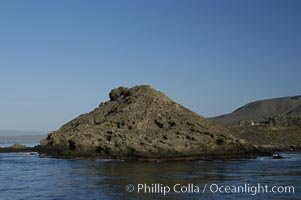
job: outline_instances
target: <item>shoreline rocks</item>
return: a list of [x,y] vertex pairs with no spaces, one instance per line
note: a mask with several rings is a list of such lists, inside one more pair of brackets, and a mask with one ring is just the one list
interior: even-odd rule
[[35,147],[28,147],[24,145],[20,144],[14,144],[8,147],[0,147],[0,153],[4,153],[17,152],[27,152],[36,151]]

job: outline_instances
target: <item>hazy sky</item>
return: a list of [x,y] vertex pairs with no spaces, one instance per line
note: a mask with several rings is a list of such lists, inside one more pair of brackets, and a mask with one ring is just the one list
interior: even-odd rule
[[260,99],[301,94],[301,1],[295,0],[239,0],[233,1],[203,0],[109,0],[105,1],[81,0],[34,0],[1,0],[0,8],[0,129],[37,130],[54,130],[81,113],[89,112],[103,101],[107,101],[109,91],[118,86],[132,86],[140,84],[149,84],[185,106],[207,117],[227,113],[248,102]]

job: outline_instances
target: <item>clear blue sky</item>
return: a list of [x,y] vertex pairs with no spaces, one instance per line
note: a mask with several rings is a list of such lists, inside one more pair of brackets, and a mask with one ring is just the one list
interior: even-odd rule
[[203,0],[109,0],[105,1],[81,0],[25,0],[1,0],[0,8],[0,129],[37,130],[54,130],[81,113],[89,112],[101,102],[107,100],[109,91],[118,86],[132,86],[140,84],[149,84],[185,106],[207,117],[230,112],[239,106],[251,101],[267,98],[301,94],[301,0],[239,0],[233,1]]

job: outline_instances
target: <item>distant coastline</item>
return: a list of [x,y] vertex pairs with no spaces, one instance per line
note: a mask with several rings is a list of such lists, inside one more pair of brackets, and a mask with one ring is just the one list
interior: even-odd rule
[[30,131],[23,130],[19,130],[9,129],[5,130],[7,129],[0,129],[0,137],[5,136],[25,136],[42,135],[48,133],[49,131],[34,131],[28,130]]
[[28,135],[12,136],[0,136],[0,142],[10,142],[8,143],[14,142],[18,143],[19,142],[34,142],[39,141],[45,138],[46,136],[46,134],[41,134],[39,135]]

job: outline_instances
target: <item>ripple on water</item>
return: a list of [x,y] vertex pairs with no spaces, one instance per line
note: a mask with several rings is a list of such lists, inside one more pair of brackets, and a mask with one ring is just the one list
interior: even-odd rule
[[[270,157],[260,157],[256,159],[217,162],[201,161],[195,161],[151,162],[119,161],[105,159],[100,159],[95,161],[87,160],[66,160],[40,157],[36,154],[20,153],[4,153],[0,155],[0,178],[1,182],[0,193],[0,199],[42,199],[46,200],[55,199],[122,199],[126,196],[133,199],[154,199],[158,198],[173,199],[199,199],[201,194],[193,194],[179,195],[172,193],[166,196],[158,195],[144,195],[130,194],[126,193],[125,188],[126,184],[153,183],[159,183],[170,186],[179,183],[183,185],[191,183],[201,186],[205,184],[215,183],[231,185],[240,185],[246,183],[252,184],[263,183],[272,185],[276,184],[285,185],[292,185],[300,189],[301,167],[301,153],[280,153],[287,159],[279,160],[275,160]],[[205,193],[201,196],[207,199],[231,199],[235,198],[254,199],[249,195],[226,195]],[[259,198],[276,199],[285,199],[301,198],[300,193],[293,195],[287,194],[276,195],[266,194],[261,194]]]

